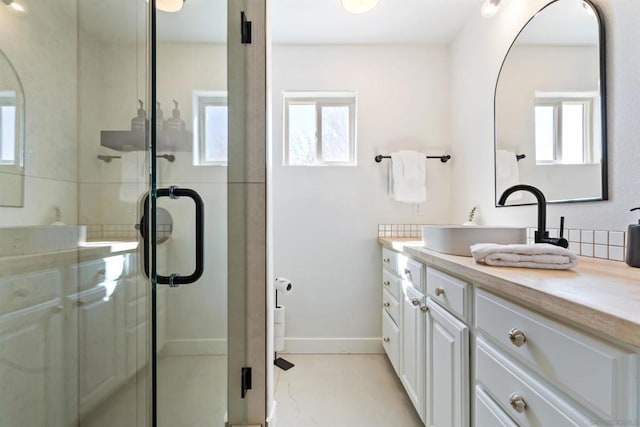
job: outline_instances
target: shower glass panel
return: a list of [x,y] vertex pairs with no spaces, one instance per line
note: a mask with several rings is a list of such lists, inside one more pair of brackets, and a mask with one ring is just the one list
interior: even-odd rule
[[[166,331],[164,340],[157,343],[157,425],[161,427],[190,426],[224,426],[227,407],[227,142],[227,6],[225,1],[186,1],[181,10],[174,13],[156,12],[156,23],[156,150],[158,155],[170,154],[173,161],[157,158],[154,167],[158,191],[157,206],[169,212],[173,220],[172,236],[166,241],[166,258],[158,260],[158,292],[165,292],[165,318],[158,317],[158,322]],[[180,281],[192,282],[187,276],[203,274],[191,283],[176,284]],[[195,199],[202,198],[202,212]],[[189,196],[172,197],[182,191]],[[201,214],[202,230],[198,230]],[[198,248],[200,238],[203,246]]]

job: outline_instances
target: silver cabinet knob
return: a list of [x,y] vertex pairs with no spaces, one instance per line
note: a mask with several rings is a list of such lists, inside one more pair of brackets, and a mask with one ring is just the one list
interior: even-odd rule
[[389,285],[390,287],[390,281],[383,281],[383,285],[388,287]]
[[515,411],[519,413],[523,413],[526,409],[527,405],[523,397],[516,393],[512,393],[509,399],[509,402],[511,406]]
[[383,262],[388,264],[390,261],[390,259],[388,258],[383,258]]
[[389,308],[390,307],[390,303],[388,302],[384,302],[383,305],[385,308]]
[[420,300],[418,298],[414,298],[413,300],[412,298],[412,302],[411,300],[413,306],[417,306],[416,307],[420,305]]
[[425,305],[424,305],[420,307],[421,312],[423,313],[427,313],[429,310],[427,306]]
[[385,343],[389,343],[390,342],[390,338],[388,337],[384,337],[383,340]]
[[512,328],[509,332],[508,335],[509,339],[513,345],[519,347],[525,344],[527,340],[525,335],[524,332],[516,328]]
[[408,277],[409,276],[411,275],[411,271],[409,269],[405,268],[404,271],[404,275],[405,273]]
[[436,288],[435,289],[435,295],[438,296],[444,295],[445,291],[443,288],[438,288],[440,287]]

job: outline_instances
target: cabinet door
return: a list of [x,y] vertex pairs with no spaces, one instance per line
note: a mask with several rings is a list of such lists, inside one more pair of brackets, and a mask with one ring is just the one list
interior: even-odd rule
[[61,301],[57,299],[0,316],[0,426],[64,426],[64,400],[65,396],[64,371],[64,357]]
[[78,322],[78,340],[80,381],[79,385],[80,401],[80,412],[85,413],[90,410],[107,396],[125,379],[125,365],[124,294],[121,281],[117,282],[104,282],[92,289],[81,293],[70,298],[75,309],[73,316]]
[[405,286],[402,305],[401,323],[400,328],[402,338],[401,343],[402,348],[401,353],[401,380],[405,388],[407,393],[421,418],[424,422],[425,403],[424,398],[425,380],[424,376],[425,359],[424,355],[425,337],[425,316],[420,309],[424,302],[424,296],[410,286]]
[[427,305],[429,312],[427,319],[427,345],[428,363],[427,376],[429,385],[427,390],[428,404],[428,416],[427,425],[433,427],[467,427],[469,423],[469,328],[449,313],[430,298],[427,298]]

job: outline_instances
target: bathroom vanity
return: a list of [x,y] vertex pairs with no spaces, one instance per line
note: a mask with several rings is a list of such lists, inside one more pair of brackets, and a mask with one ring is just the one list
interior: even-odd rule
[[[638,371],[640,339],[640,281],[637,271],[619,262],[582,258],[573,270],[555,271],[492,267],[476,264],[472,258],[443,254],[422,248],[421,243],[404,239],[381,238],[383,271],[383,346],[423,421],[430,427],[540,426],[637,425],[639,417],[639,390]],[[412,285],[423,290],[426,296],[417,305],[422,324],[405,323],[404,310],[414,307],[406,292],[401,295],[390,279],[394,270],[401,290],[407,287],[396,262],[403,258],[420,268],[422,283]],[[414,355],[414,339],[406,340],[405,329],[423,328],[421,356],[412,372],[423,372],[422,378],[414,381],[423,391],[415,392],[403,376],[406,351]],[[398,296],[399,322],[390,323],[386,303],[390,294]],[[424,397],[417,403],[415,395]]]
[[[141,369],[148,361],[146,336],[148,309],[146,305],[147,281],[138,274],[137,242],[97,242],[77,248],[16,256],[0,256],[0,357],[1,399],[12,404],[2,406],[2,424],[15,426],[74,425],[79,421],[75,419],[76,414],[86,415]],[[158,301],[161,325],[164,314],[164,294],[160,293]],[[86,374],[79,378],[78,371]]]

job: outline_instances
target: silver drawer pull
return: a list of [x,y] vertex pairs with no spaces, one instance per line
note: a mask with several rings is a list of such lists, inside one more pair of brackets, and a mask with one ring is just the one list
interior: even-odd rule
[[423,313],[427,313],[429,310],[429,308],[425,305],[424,305],[420,307],[421,312]]
[[435,295],[438,296],[444,295],[445,291],[443,288],[438,288],[440,287],[436,288],[435,289]]
[[515,411],[519,413],[523,413],[527,408],[527,405],[523,397],[516,393],[512,393],[509,399],[509,402],[511,406]]
[[390,281],[385,281],[384,280],[383,285],[388,287],[389,285],[390,287]]
[[414,307],[415,305],[416,307],[420,305],[420,300],[417,298],[415,298],[411,301]]
[[383,305],[385,308],[389,308],[390,307],[390,303],[388,302],[384,302]]
[[385,343],[389,343],[390,342],[390,338],[388,337],[384,337],[383,340]]
[[388,258],[383,258],[383,262],[388,264],[390,261],[390,259]]
[[514,346],[520,347],[525,344],[527,340],[525,335],[524,332],[518,329],[514,328],[513,328],[509,331],[508,335],[509,339]]

